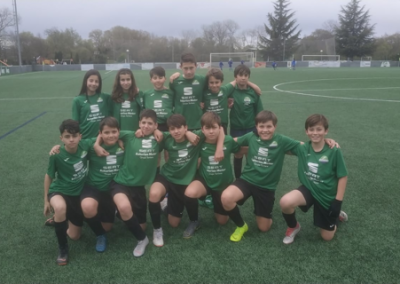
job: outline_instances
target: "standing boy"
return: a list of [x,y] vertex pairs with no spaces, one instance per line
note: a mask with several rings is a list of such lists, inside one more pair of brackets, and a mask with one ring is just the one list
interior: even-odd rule
[[229,70],[232,71],[232,65],[233,63],[231,58],[230,57],[228,62],[229,68]]
[[223,69],[223,65],[224,65],[222,61],[221,62],[220,60],[219,65],[221,72]]

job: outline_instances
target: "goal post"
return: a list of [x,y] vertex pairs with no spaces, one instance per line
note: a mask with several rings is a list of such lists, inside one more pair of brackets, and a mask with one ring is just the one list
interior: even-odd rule
[[229,64],[228,64],[231,59],[232,62],[232,67],[234,68],[242,63],[249,67],[254,67],[255,61],[255,56],[254,52],[233,52],[231,53],[210,53],[210,67],[214,67],[219,68],[219,63],[222,62],[223,64],[223,68],[229,68]]
[[302,61],[340,61],[340,55],[302,55]]

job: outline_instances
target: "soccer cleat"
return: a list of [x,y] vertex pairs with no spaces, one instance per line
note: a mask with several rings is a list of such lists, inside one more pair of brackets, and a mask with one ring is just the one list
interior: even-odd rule
[[183,233],[183,238],[191,238],[194,234],[194,232],[200,228],[200,221],[198,220],[196,221],[191,221]]
[[59,254],[56,261],[57,265],[62,266],[67,265],[68,261],[68,245],[67,245],[63,247],[59,247]]
[[348,216],[344,211],[340,211],[339,217],[339,221],[342,222],[347,222],[348,220]]
[[54,216],[50,218],[49,218],[45,221],[45,225],[47,226],[51,226],[54,227],[55,225]]
[[107,244],[107,240],[106,235],[99,235],[101,236],[97,236],[96,247],[96,251],[99,252],[104,252],[106,249]]
[[295,237],[298,233],[300,231],[301,227],[299,223],[297,223],[296,227],[292,228],[288,227],[286,233],[285,238],[284,236],[283,243],[286,244],[291,244],[294,240]]
[[138,257],[142,256],[145,252],[145,250],[148,244],[149,244],[149,240],[147,236],[146,236],[144,240],[138,241],[138,243],[133,251],[133,255],[136,257]]
[[234,242],[239,242],[242,238],[245,232],[246,233],[248,230],[248,226],[246,223],[241,227],[237,227],[234,233],[230,236],[230,240]]
[[162,247],[164,245],[163,236],[163,232],[162,228],[158,228],[160,229],[154,229],[153,232],[153,244],[158,247]]

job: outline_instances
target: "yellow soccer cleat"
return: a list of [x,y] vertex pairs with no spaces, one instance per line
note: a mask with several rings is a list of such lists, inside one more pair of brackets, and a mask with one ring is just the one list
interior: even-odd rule
[[245,232],[246,233],[248,230],[248,226],[246,223],[241,227],[237,227],[234,233],[230,236],[230,240],[234,242],[239,242],[242,238]]

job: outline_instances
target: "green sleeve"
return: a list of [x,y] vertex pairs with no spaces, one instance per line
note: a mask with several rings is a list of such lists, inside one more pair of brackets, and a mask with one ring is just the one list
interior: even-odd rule
[[56,167],[55,163],[57,154],[55,155],[50,155],[49,160],[47,172],[47,174],[50,178],[54,180],[55,179]]
[[140,111],[146,108],[144,99],[147,92],[145,92],[139,91],[139,92],[136,99],[137,99],[137,100],[139,107]]
[[170,132],[168,131],[164,131],[166,132],[162,132],[163,136],[163,141],[166,141],[164,140],[171,136]]
[[263,110],[263,107],[262,102],[260,96],[259,97],[256,93],[257,101],[255,105],[255,113],[256,115]]
[[305,147],[304,143],[303,145],[300,143],[298,143],[297,146],[294,147],[290,150],[291,154],[296,155],[294,156],[299,156],[300,152],[301,154],[302,148],[303,147]]
[[232,84],[228,83],[230,84],[227,84],[224,86],[223,87],[225,91],[224,93],[226,94],[228,98],[232,97],[233,92],[235,88]]
[[340,148],[336,148],[336,174],[337,178],[341,178],[347,176],[348,174],[347,170],[342,153]]
[[205,92],[208,88],[208,81],[205,76],[201,75],[197,75],[199,76],[199,81],[200,79],[203,85],[203,89]]
[[200,139],[199,144],[204,142],[206,137],[205,136],[203,132],[201,131],[203,130],[197,130],[193,131],[194,134],[200,137]]
[[230,152],[232,153],[236,153],[240,151],[241,147],[231,136],[227,136],[229,140],[230,143],[229,144]]
[[283,144],[284,146],[284,152],[291,151],[297,147],[300,143],[299,141],[291,139],[291,138],[281,135]]
[[72,119],[77,121],[80,122],[80,115],[79,117],[80,112],[79,97],[80,96],[73,98],[72,111]]
[[130,137],[135,137],[135,132],[131,131],[124,130],[120,131],[119,138],[120,139],[125,143],[126,143],[126,142],[129,138]]
[[251,138],[254,134],[255,133],[252,132],[248,133],[242,136],[237,138],[237,143],[241,146],[248,146],[249,144],[250,136]]

